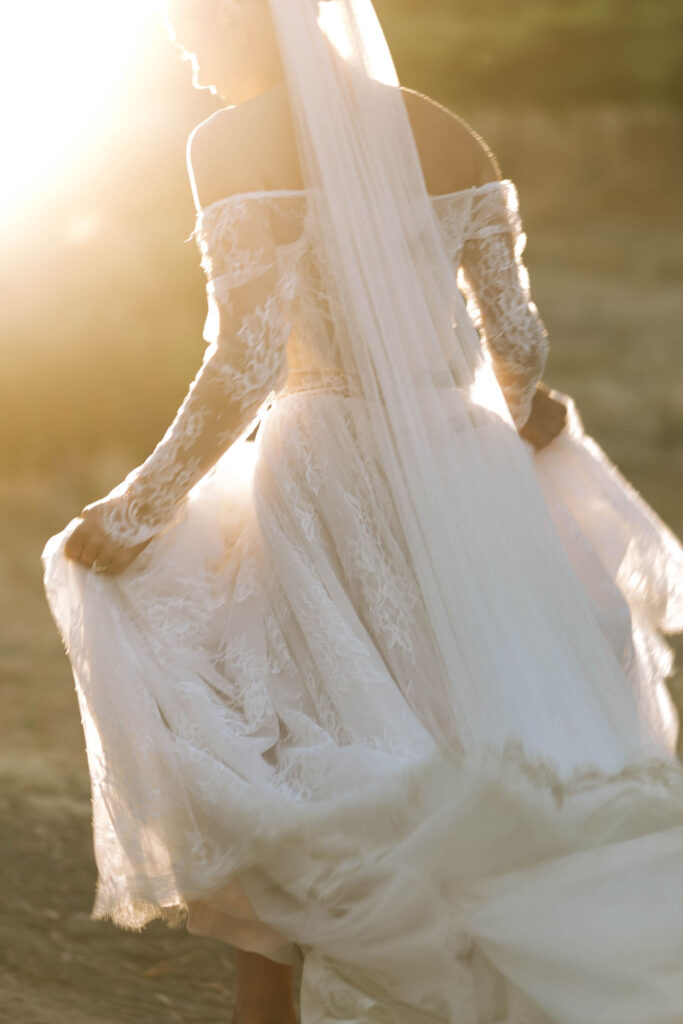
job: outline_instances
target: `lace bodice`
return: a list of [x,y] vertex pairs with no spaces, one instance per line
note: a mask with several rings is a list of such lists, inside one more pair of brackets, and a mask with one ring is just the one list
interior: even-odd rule
[[[208,345],[203,363],[168,431],[148,459],[101,502],[102,524],[109,536],[128,546],[144,541],[174,520],[192,486],[207,472],[227,447],[250,428],[261,406],[290,379],[312,372],[341,370],[335,315],[325,293],[314,219],[304,189],[245,192],[216,201],[198,212],[194,234],[207,280],[208,313],[202,334]],[[515,185],[506,179],[432,198],[449,257],[467,300],[468,310],[490,353],[496,373],[517,426],[527,420],[536,383],[541,377],[547,350],[547,333],[529,294],[528,276],[521,259],[524,243]]]

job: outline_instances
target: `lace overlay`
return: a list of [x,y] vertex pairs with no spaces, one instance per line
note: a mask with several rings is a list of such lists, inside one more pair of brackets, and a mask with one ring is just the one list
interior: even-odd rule
[[517,193],[511,183],[503,183],[502,187],[480,190],[473,199],[470,218],[461,257],[468,308],[475,325],[482,333],[491,356],[494,369],[517,427],[521,428],[529,417],[535,387],[543,374],[548,352],[547,332],[536,307],[531,299],[528,273],[522,261],[526,238],[521,225]]
[[147,539],[179,516],[190,489],[203,477],[229,445],[249,428],[264,401],[283,383],[287,373],[286,343],[291,329],[286,312],[295,291],[295,278],[288,266],[281,266],[267,207],[238,197],[229,206],[210,209],[198,217],[197,238],[207,279],[208,314],[203,335],[209,344],[201,367],[171,426],[152,454],[102,504],[102,525],[110,537],[123,544],[132,546]]
[[[156,450],[98,505],[104,530],[118,542],[130,546],[148,539],[181,516],[188,493],[230,445],[253,424],[263,404],[287,382],[296,387],[308,376],[321,375],[338,383],[341,373],[335,314],[321,286],[323,276],[315,243],[315,226],[309,223],[305,193],[256,192],[229,197],[199,211],[195,233],[207,282],[208,313],[203,334],[209,345],[203,364],[175,418]],[[494,368],[517,426],[527,420],[535,386],[541,376],[547,353],[546,330],[529,295],[528,276],[521,259],[524,244],[515,186],[508,180],[434,198],[435,208],[455,271],[461,266],[461,284],[468,298],[468,310],[491,352]]]

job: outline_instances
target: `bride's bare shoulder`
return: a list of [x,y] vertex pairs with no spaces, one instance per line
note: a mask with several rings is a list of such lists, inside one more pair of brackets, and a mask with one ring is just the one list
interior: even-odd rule
[[466,120],[432,98],[402,85],[402,91],[420,156],[428,191],[433,194],[446,193],[502,179],[500,167],[494,153],[482,137]]
[[262,140],[266,132],[269,115],[260,104],[249,101],[236,106],[220,108],[195,127],[189,135],[186,150],[188,172],[195,204],[199,208],[227,195],[261,188]]
[[[300,187],[300,177],[286,94],[276,88],[237,105],[219,109],[195,127],[188,138],[187,151],[188,172],[195,204],[198,209],[230,194],[275,187]],[[495,155],[483,139],[464,119],[430,97],[402,86],[402,91],[418,148],[428,191],[433,194],[448,193],[502,178]]]

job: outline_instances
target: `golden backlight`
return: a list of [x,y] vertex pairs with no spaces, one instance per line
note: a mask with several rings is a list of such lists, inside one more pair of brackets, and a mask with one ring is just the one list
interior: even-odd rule
[[0,38],[3,44],[0,65],[0,126],[3,142],[0,169],[0,225],[29,211],[32,199],[57,186],[79,158],[85,155],[110,115],[146,37],[146,29],[157,10],[152,0],[2,0],[0,7]]

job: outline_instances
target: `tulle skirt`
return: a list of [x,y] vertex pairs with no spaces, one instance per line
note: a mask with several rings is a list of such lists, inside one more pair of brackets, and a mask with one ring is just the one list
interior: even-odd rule
[[279,396],[265,414],[255,441],[238,440],[193,491],[175,522],[155,538],[129,570],[117,577],[98,576],[65,558],[62,548],[76,521],[48,541],[43,555],[47,596],[74,670],[92,785],[94,847],[99,876],[93,915],[134,929],[157,917],[287,963],[303,962],[302,1021],[448,1021],[454,1024],[681,1024],[683,1013],[683,773],[675,752],[679,722],[666,685],[673,658],[662,634],[683,630],[683,552],[680,543],[584,432],[573,402],[564,433],[532,459],[554,524],[606,638],[637,695],[640,713],[661,752],[609,773],[596,761],[559,771],[562,740],[534,727],[534,707],[502,747],[464,753],[447,709],[425,696],[442,669],[369,439],[356,437],[343,394],[297,392]]

